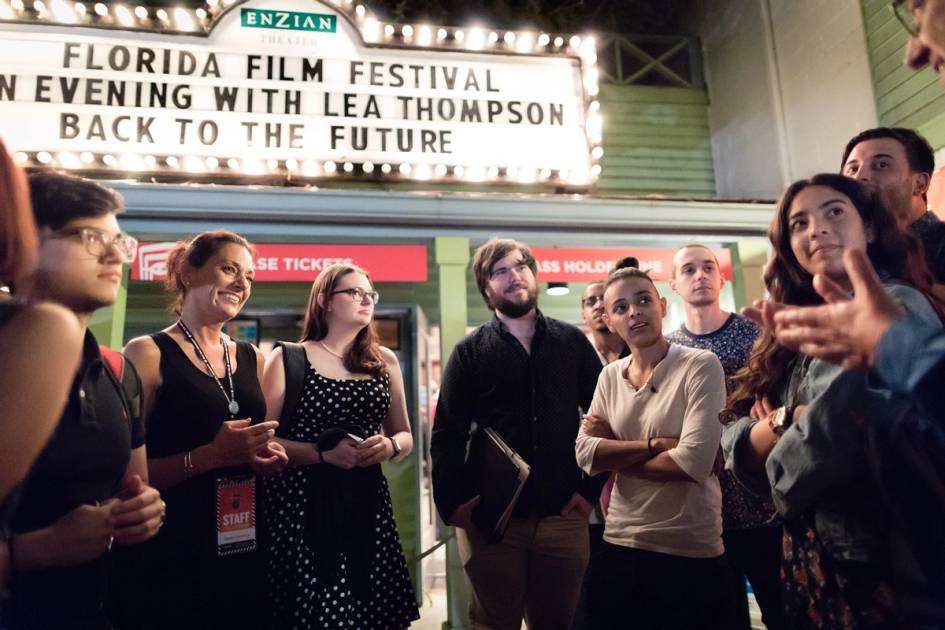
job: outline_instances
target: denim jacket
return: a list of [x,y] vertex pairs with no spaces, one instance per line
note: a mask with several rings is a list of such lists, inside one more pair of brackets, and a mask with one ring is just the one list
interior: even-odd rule
[[[756,420],[747,416],[726,427],[721,440],[727,467],[744,486],[760,494],[770,493],[777,510],[785,519],[787,527],[804,513],[812,512],[818,536],[834,558],[868,563],[885,562],[888,556],[885,515],[878,509],[879,491],[870,472],[863,428],[870,423],[882,424],[902,416],[908,405],[864,371],[843,372],[841,368],[817,359],[799,355],[779,395],[783,405],[807,405],[799,420],[785,431],[767,458],[764,473],[747,467],[749,431]],[[925,296],[909,287],[891,283],[886,285],[887,292],[902,305],[911,316],[929,322],[939,322],[938,318]]]

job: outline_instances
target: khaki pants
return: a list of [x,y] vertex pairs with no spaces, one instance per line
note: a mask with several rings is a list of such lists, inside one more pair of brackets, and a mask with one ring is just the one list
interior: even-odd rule
[[502,542],[495,544],[486,543],[475,528],[468,531],[456,528],[460,557],[471,586],[470,614],[475,628],[491,630],[520,630],[523,616],[530,630],[568,630],[578,604],[583,576],[589,560],[589,550],[587,520],[575,514],[567,517],[554,516],[541,518],[512,518]]

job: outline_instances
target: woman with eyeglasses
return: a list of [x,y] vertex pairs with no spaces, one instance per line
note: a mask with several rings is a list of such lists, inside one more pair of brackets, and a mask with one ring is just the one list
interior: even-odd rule
[[366,271],[353,265],[339,264],[326,268],[314,282],[307,307],[300,347],[292,343],[276,349],[267,359],[263,382],[269,420],[281,419],[277,436],[289,456],[289,466],[280,476],[265,480],[265,515],[269,538],[267,571],[273,602],[272,628],[357,628],[365,630],[405,628],[420,616],[394,521],[389,490],[379,464],[405,458],[412,449],[403,380],[396,355],[379,345],[373,322],[374,307],[378,299]]
[[168,255],[167,282],[177,320],[161,332],[131,340],[124,352],[140,371],[147,423],[148,464],[152,483],[160,489],[167,504],[166,524],[154,541],[122,556],[112,584],[117,628],[192,629],[219,628],[257,630],[267,617],[260,534],[257,523],[260,516],[257,476],[278,475],[287,460],[282,446],[272,440],[277,422],[265,422],[266,408],[260,384],[264,362],[261,352],[248,342],[234,340],[222,331],[225,324],[238,315],[250,297],[254,272],[254,248],[240,234],[219,230],[201,233],[188,242],[178,244]]

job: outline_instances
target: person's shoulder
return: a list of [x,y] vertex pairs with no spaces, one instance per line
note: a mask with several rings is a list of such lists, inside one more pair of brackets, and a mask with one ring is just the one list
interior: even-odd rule
[[378,346],[380,355],[381,357],[388,366],[388,367],[399,366],[399,360],[394,352],[388,348],[384,346]]
[[139,369],[144,363],[159,362],[161,353],[160,349],[154,339],[148,335],[144,335],[133,338],[127,342],[123,349],[122,353],[133,362]]
[[665,338],[671,343],[684,346],[688,345],[690,340],[689,336],[685,332],[682,326],[665,335]]
[[932,322],[940,321],[930,301],[928,296],[911,286],[897,282],[888,282],[883,284],[886,293],[905,309],[911,315]]
[[716,366],[721,373],[722,368],[720,360],[714,352],[706,349],[688,347],[676,344],[671,344],[670,352],[676,352],[676,360],[698,370],[703,369],[714,369]]
[[734,332],[749,334],[756,336],[761,335],[762,329],[757,323],[738,313],[732,313],[731,330]]

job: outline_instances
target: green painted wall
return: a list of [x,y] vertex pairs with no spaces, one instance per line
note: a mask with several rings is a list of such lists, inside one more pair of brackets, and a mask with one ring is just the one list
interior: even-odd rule
[[928,68],[916,73],[903,64],[908,34],[896,18],[888,0],[862,0],[864,23],[878,117],[881,126],[901,126],[915,129],[927,138],[935,149],[945,146],[945,95],[936,73]]
[[704,90],[683,88],[623,85],[602,85],[600,93],[601,111],[604,121],[603,145],[604,151],[602,175],[598,182],[597,191],[601,193],[650,194],[706,198],[715,196],[715,180],[707,115],[708,97]]

